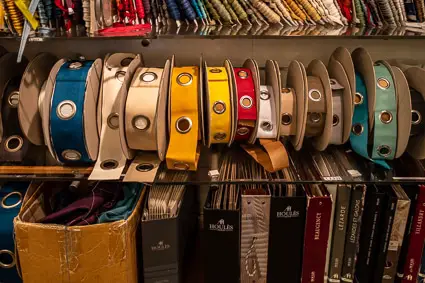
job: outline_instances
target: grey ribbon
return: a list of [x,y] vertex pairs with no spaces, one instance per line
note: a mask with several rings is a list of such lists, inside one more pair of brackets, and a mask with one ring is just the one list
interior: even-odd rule
[[343,95],[344,87],[338,83],[335,79],[331,79],[332,96],[333,106],[333,122],[332,133],[330,143],[333,144],[342,144],[343,140],[343,117],[344,113],[343,104]]

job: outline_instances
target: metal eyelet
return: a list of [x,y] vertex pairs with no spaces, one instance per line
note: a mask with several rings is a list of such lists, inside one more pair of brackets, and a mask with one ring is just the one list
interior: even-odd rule
[[[23,197],[21,193],[17,191],[13,191],[4,196],[1,201],[1,206],[5,209],[9,209],[14,208],[20,205],[22,201]],[[6,204],[6,200],[13,195],[15,195],[19,196],[19,200],[16,203],[9,205]]]
[[393,118],[393,116],[391,112],[384,110],[385,111],[381,111],[381,113],[379,115],[379,120],[384,124],[388,124],[392,122]]
[[281,93],[286,93],[284,94],[289,93],[291,92],[289,88],[282,88],[281,91]]
[[188,117],[181,117],[177,119],[175,126],[177,131],[182,134],[188,133],[191,130],[192,126],[192,122],[190,118]]
[[332,86],[337,84],[336,80],[334,79],[330,79],[330,85],[332,85]]
[[151,123],[148,117],[147,117],[143,115],[138,115],[134,117],[133,116],[132,123],[133,127],[141,131],[145,131],[149,129]]
[[415,110],[411,110],[412,120],[412,125],[417,125],[421,123],[422,119],[421,113],[419,111]]
[[5,140],[4,145],[5,151],[12,153],[19,151],[22,147],[24,142],[22,137],[18,135],[13,135],[11,136],[10,136]]
[[152,72],[145,72],[140,75],[140,80],[142,80],[144,82],[149,83],[154,81],[158,78],[156,73]]
[[107,125],[112,129],[118,129],[119,127],[119,114],[117,113],[112,113],[108,116],[107,121]]
[[363,103],[364,99],[363,95],[361,93],[357,92],[356,91],[354,99],[354,103],[355,105],[359,105]]
[[[193,78],[191,74],[185,72],[178,75],[176,79],[177,83],[182,86],[187,86],[191,84],[193,80]],[[187,81],[183,80],[186,78]]]
[[118,81],[122,83],[123,81],[124,83],[124,80],[126,73],[125,71],[117,71],[115,75],[115,77]]
[[219,140],[217,141],[223,140],[227,137],[226,133],[223,133],[222,132],[214,134],[214,140]]
[[136,170],[140,172],[148,172],[154,169],[156,167],[153,164],[149,163],[142,163],[136,166]]
[[60,102],[57,107],[56,109],[56,113],[58,117],[62,120],[68,120],[74,117],[76,113],[77,109],[76,105],[73,101],[69,100],[65,100],[61,102]]
[[248,73],[246,71],[242,70],[239,70],[241,71],[237,71],[239,72],[237,73],[240,78],[243,79],[247,79],[248,77]]
[[274,126],[270,123],[272,122],[267,121],[263,121],[265,122],[262,122],[261,127],[264,131],[268,131],[266,132],[272,131],[273,127]]
[[8,105],[13,108],[17,108],[19,103],[19,91],[13,91],[9,94],[8,99]]
[[221,73],[222,71],[223,70],[216,68],[210,69],[210,72],[213,73]]
[[247,135],[248,134],[250,130],[246,127],[242,127],[237,129],[237,134],[243,136],[243,135]]
[[246,95],[245,95],[240,98],[239,102],[241,106],[242,107],[246,109],[250,109],[252,107],[253,103],[253,101],[251,97]]
[[339,116],[334,114],[333,117],[333,126],[337,126],[338,125],[340,121]]
[[260,99],[263,100],[268,100],[270,99],[270,95],[268,91],[266,90],[261,90],[260,93]]
[[83,67],[83,63],[78,61],[70,63],[68,68],[72,70],[77,70]]
[[81,153],[76,150],[68,149],[61,152],[63,153],[61,154],[64,159],[71,161],[77,161],[81,159]]
[[385,78],[378,78],[377,81],[377,86],[383,90],[385,90],[389,88],[390,86],[390,82]]
[[284,113],[282,114],[281,123],[284,125],[290,125],[292,122],[292,115],[289,113]]
[[377,148],[377,152],[380,156],[384,157],[388,157],[391,153],[392,152],[390,147],[386,145],[382,145]]
[[317,102],[321,100],[322,96],[321,92],[319,90],[315,89],[311,89],[308,94],[309,98],[313,101],[316,101]]
[[122,67],[126,67],[130,65],[130,64],[133,60],[133,58],[129,57],[122,59],[120,63],[120,64]]
[[322,116],[320,113],[316,112],[311,112],[313,113],[309,113],[309,118],[312,123],[319,123],[321,119],[321,115]]
[[225,112],[226,110],[226,106],[224,102],[222,101],[215,101],[213,107],[213,111],[217,114],[221,114]]
[[4,263],[0,261],[0,267],[5,269],[9,269],[15,266],[16,264],[16,258],[13,252],[9,250],[0,250],[0,255],[5,254],[9,255],[12,258],[11,263]]
[[359,136],[363,133],[364,129],[363,125],[359,123],[357,123],[352,126],[352,133],[358,136]]
[[107,159],[109,160],[106,160],[102,162],[101,161],[100,167],[104,170],[110,170],[114,169],[118,167],[118,162],[116,160],[112,159]]
[[180,170],[189,170],[190,167],[189,164],[188,164],[184,162],[174,162],[173,167],[175,168],[173,169]]

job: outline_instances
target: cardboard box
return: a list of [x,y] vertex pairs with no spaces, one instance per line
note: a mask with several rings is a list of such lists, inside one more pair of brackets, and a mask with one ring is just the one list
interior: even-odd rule
[[15,218],[14,225],[16,237],[16,245],[23,281],[27,283],[56,282],[88,282],[92,283],[99,282],[113,282],[138,283],[138,277],[136,240],[143,200],[145,193],[144,189],[132,214],[128,219],[115,222],[85,226],[69,226],[35,223],[42,215],[41,205],[44,200],[44,192],[49,190],[48,183],[34,184],[29,187],[19,215]]

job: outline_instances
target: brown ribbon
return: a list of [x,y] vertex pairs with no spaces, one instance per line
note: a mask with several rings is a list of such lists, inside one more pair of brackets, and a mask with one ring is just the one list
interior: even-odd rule
[[309,137],[314,136],[319,136],[323,132],[325,123],[326,106],[326,102],[324,89],[322,84],[320,78],[312,76],[307,76],[309,89],[308,94],[308,109],[306,127],[305,135]]
[[288,154],[284,146],[280,141],[276,141],[268,139],[259,139],[260,144],[262,147],[255,145],[251,145],[241,144],[242,148],[258,163],[263,166],[266,171],[271,172],[275,172],[283,169],[289,166],[289,161]]

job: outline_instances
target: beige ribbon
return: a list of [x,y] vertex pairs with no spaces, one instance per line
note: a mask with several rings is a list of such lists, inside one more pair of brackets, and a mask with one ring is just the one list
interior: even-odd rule
[[296,97],[293,89],[289,88],[282,88],[280,97],[281,101],[280,125],[280,136],[290,136],[296,134]]

